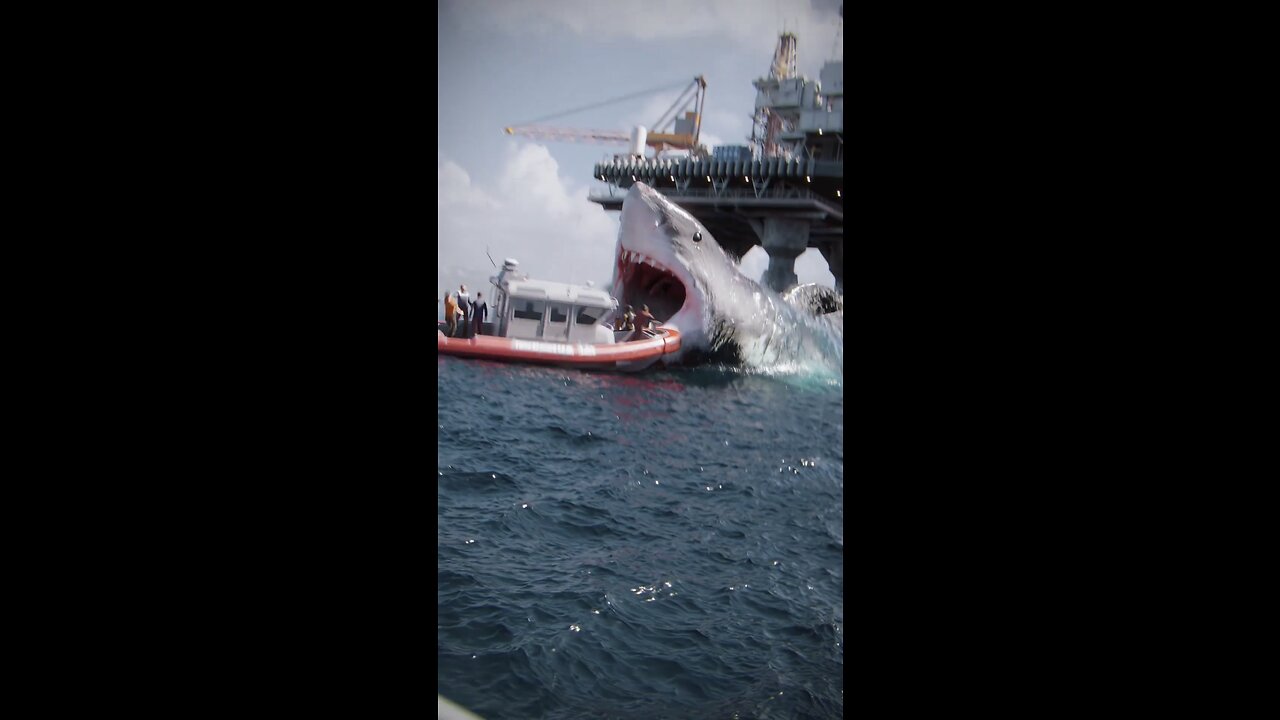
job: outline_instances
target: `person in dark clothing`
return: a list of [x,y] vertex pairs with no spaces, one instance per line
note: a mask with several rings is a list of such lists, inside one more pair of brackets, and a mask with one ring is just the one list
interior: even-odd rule
[[483,302],[482,293],[477,292],[475,300],[472,305],[472,321],[475,335],[483,334],[483,324],[487,316],[487,303]]

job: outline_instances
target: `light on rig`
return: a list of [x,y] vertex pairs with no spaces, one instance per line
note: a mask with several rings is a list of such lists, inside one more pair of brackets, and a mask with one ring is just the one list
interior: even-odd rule
[[842,191],[838,190],[836,192],[837,197],[841,197],[841,192]]

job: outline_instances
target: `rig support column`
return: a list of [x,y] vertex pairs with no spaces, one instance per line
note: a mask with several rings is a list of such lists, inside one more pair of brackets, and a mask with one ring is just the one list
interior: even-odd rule
[[830,271],[834,277],[836,292],[843,293],[843,239],[828,243],[824,243],[819,247],[820,251],[826,260]]
[[761,222],[753,224],[761,238],[763,246],[770,258],[765,277],[766,284],[776,292],[782,292],[796,285],[798,280],[794,270],[795,259],[807,249],[809,234],[809,225],[807,221],[766,217]]

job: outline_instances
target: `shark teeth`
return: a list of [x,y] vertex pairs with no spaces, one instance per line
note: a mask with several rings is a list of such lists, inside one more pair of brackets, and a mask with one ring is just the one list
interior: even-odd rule
[[646,265],[665,272],[670,272],[664,265],[652,258],[636,252],[625,250],[620,255],[620,264],[627,264]]

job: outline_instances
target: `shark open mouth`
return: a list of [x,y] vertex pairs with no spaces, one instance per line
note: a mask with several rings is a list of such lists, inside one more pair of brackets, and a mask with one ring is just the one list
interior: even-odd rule
[[681,309],[686,299],[686,290],[682,281],[666,267],[649,257],[622,249],[617,258],[616,272],[618,280],[615,286],[615,295],[623,306],[630,304],[637,313],[646,304],[657,321],[666,322]]

